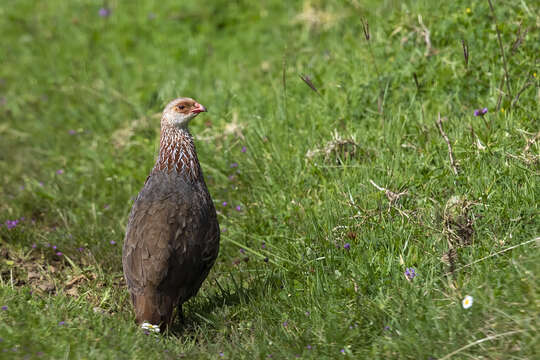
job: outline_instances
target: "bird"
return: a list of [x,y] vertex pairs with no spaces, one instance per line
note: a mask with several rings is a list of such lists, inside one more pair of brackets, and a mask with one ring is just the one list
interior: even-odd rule
[[162,113],[159,152],[154,166],[134,202],[130,212],[123,245],[122,260],[124,275],[134,308],[136,323],[144,329],[162,332],[171,326],[175,318],[173,314],[176,307],[179,318],[183,319],[182,304],[192,297],[196,295],[218,256],[220,232],[215,207],[206,185],[197,155],[193,138],[188,129],[189,122],[199,114],[208,110],[193,99],[184,97],[173,100],[166,105]]

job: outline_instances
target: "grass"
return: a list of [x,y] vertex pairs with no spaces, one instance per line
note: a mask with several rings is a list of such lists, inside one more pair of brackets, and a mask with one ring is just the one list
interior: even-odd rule
[[[0,358],[87,358],[134,359],[187,357],[200,359],[305,358],[486,358],[531,359],[538,355],[539,287],[539,174],[538,21],[539,8],[534,1],[494,2],[494,20],[488,2],[447,1],[289,2],[208,1],[178,5],[171,1],[137,3],[110,1],[111,16],[99,17],[100,1],[7,1],[0,4],[3,61],[0,73],[0,301]],[[121,269],[121,246],[130,206],[153,164],[159,138],[159,113],[166,102],[176,96],[192,96],[210,109],[190,125],[223,232],[219,258],[199,294],[185,306],[187,323],[160,337],[147,336],[136,328]],[[498,24],[510,81],[508,85],[494,23]],[[460,304],[466,294],[474,297],[474,305],[465,311]],[[414,268],[418,276],[408,282],[404,276],[405,268]],[[449,146],[435,123],[440,113]],[[469,46],[469,62],[465,65],[461,39]],[[488,107],[485,117],[473,117],[474,109]],[[456,176],[449,160],[449,147],[457,164]],[[299,77],[307,75],[318,94]],[[363,32],[369,23],[369,47]],[[15,227],[4,222],[19,219]]]

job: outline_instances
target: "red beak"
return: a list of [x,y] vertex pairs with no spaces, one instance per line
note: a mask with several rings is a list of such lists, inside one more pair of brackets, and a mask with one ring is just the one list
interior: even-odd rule
[[203,112],[207,112],[206,108],[202,105],[197,103],[195,108],[192,110],[192,114],[193,113],[197,114]]

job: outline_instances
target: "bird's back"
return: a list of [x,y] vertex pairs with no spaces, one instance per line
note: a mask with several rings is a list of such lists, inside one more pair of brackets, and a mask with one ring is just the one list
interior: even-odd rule
[[219,248],[219,229],[215,209],[201,174],[197,181],[192,181],[175,172],[161,171],[154,171],[149,177],[134,203],[129,219],[124,243],[123,256],[124,273],[135,308],[137,323],[146,321],[155,324],[169,325],[172,320],[172,313],[175,306],[184,302],[196,294],[207,275],[217,256]]

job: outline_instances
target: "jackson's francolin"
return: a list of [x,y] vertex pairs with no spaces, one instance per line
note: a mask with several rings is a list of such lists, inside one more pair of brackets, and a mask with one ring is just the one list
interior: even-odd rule
[[215,208],[205,183],[197,156],[193,139],[188,129],[188,122],[202,112],[206,111],[205,107],[190,98],[179,98],[170,102],[164,109],[161,120],[161,135],[159,153],[156,163],[134,203],[129,218],[124,242],[122,259],[124,274],[135,310],[136,322],[144,328],[162,331],[172,324],[174,307],[178,307],[178,311],[182,317],[182,304],[197,293],[213,265],[219,250],[219,228]]

